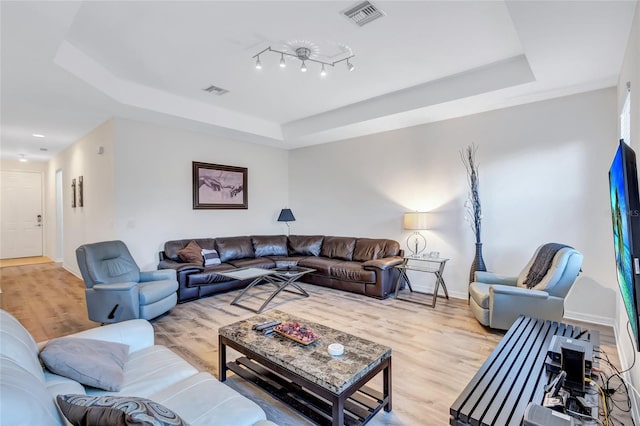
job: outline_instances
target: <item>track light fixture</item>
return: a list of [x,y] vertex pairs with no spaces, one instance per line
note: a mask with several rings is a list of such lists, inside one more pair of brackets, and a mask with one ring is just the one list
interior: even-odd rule
[[290,56],[296,58],[302,62],[300,69],[301,72],[305,72],[308,70],[307,66],[307,62],[314,62],[322,65],[320,76],[323,77],[327,76],[326,66],[335,67],[335,65],[346,60],[347,67],[349,71],[353,71],[355,67],[349,60],[356,55],[352,55],[334,62],[327,62],[311,58],[311,50],[306,47],[300,47],[295,49],[295,54],[283,51],[273,49],[269,46],[252,57],[256,59],[256,69],[262,69],[262,65],[260,61],[260,55],[266,52],[273,52],[281,55],[279,63],[280,67],[282,68],[286,67],[285,56]]
[[346,61],[349,72],[352,72],[354,69],[355,68],[354,65],[349,62],[348,57]]

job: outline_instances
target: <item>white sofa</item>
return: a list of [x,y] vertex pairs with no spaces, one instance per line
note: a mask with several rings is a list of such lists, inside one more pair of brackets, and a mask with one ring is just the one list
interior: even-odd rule
[[41,366],[38,355],[44,344],[37,344],[27,330],[12,315],[0,309],[0,425],[67,425],[67,421],[60,412],[55,401],[56,394],[117,395],[146,398],[159,403],[172,410],[190,425],[269,426],[275,424],[267,420],[264,411],[256,404],[219,381],[209,373],[200,372],[165,346],[154,345],[154,333],[151,324],[145,320],[138,319],[104,326],[71,335],[77,337],[123,343],[130,346],[128,359],[124,367],[125,377],[121,390],[116,393],[85,387],[71,379],[53,374]]

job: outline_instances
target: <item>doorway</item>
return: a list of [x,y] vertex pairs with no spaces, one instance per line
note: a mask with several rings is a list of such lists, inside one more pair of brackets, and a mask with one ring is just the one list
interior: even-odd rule
[[0,259],[42,256],[43,252],[43,228],[42,187],[42,174],[38,172],[12,171],[2,171],[0,177]]

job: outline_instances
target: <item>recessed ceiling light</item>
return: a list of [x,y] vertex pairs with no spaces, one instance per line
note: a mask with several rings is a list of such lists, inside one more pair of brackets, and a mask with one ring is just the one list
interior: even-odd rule
[[41,134],[32,134],[33,137],[42,138],[46,137],[45,136]]

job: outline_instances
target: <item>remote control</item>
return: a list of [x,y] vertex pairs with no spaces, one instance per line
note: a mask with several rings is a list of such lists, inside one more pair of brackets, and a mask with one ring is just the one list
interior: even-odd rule
[[280,322],[276,321],[270,321],[270,322],[259,324],[256,328],[257,331],[262,331],[268,328],[272,328],[280,324]]
[[268,324],[276,322],[277,321],[266,321],[268,322],[261,323],[257,323],[252,325],[252,329],[255,330],[259,327],[264,325],[268,325]]
[[264,330],[263,333],[266,336],[274,333],[274,332],[273,328],[268,328]]

